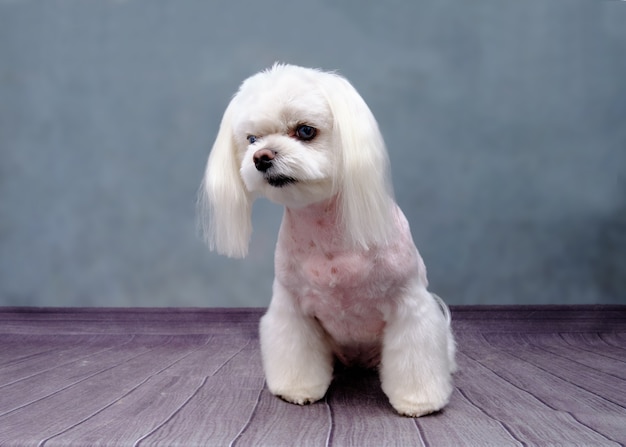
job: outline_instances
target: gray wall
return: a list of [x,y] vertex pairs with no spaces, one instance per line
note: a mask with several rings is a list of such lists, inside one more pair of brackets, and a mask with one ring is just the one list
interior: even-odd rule
[[272,255],[281,209],[264,200],[255,204],[255,231],[249,258],[239,262],[210,253],[196,234],[195,199],[204,164],[228,99],[243,79],[277,60],[340,71],[353,82],[377,116],[389,147],[397,199],[411,223],[414,236],[428,266],[431,288],[453,304],[626,303],[626,2],[579,0],[282,1],[50,0],[0,0],[0,305],[92,306],[264,306],[269,302],[273,272]]

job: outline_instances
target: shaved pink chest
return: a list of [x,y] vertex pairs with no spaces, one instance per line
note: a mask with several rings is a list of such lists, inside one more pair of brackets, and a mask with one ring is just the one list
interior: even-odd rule
[[321,218],[304,222],[292,219],[288,211],[281,228],[276,256],[276,277],[289,291],[304,314],[316,318],[336,344],[339,357],[344,354],[347,361],[354,357],[365,363],[377,356],[387,315],[391,312],[402,289],[412,277],[420,274],[421,260],[413,244],[406,222],[401,214],[398,223],[398,239],[387,247],[368,250],[346,250],[341,248],[341,237],[336,232],[334,220]]

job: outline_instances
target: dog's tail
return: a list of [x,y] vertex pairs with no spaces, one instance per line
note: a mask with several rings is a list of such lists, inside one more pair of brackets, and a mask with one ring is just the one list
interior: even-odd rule
[[431,293],[432,296],[439,305],[446,320],[449,326],[451,323],[451,313],[448,306],[441,297],[433,293]]

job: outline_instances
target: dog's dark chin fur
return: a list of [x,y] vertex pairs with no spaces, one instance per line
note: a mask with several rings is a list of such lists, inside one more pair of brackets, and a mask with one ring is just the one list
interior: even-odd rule
[[296,179],[292,177],[281,175],[275,175],[271,176],[266,176],[266,180],[268,184],[274,187],[281,188],[285,186],[290,184],[297,183]]

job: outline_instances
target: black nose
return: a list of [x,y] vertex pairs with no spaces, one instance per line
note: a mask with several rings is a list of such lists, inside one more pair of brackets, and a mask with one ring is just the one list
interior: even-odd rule
[[265,172],[271,168],[273,160],[275,157],[275,152],[268,149],[262,149],[253,154],[253,159],[255,166],[258,171]]

